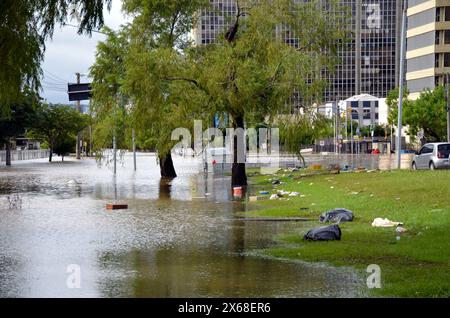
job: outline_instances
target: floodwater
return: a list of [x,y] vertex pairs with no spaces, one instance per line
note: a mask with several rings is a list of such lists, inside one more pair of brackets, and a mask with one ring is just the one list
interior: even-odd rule
[[[0,167],[0,297],[317,297],[353,297],[362,295],[362,281],[350,268],[335,268],[322,264],[312,264],[257,257],[252,251],[277,244],[274,240],[277,234],[290,232],[301,234],[311,224],[250,222],[236,220],[238,212],[246,211],[245,203],[233,201],[229,193],[229,177],[198,174],[198,163],[190,159],[174,158],[179,177],[170,183],[161,182],[155,156],[141,154],[138,158],[138,172],[133,171],[131,157],[125,156],[118,168],[118,175],[114,179],[110,167],[101,167],[93,160],[57,162],[50,164],[44,160],[17,163],[11,168]],[[108,211],[104,208],[107,203],[127,203],[129,210]]]

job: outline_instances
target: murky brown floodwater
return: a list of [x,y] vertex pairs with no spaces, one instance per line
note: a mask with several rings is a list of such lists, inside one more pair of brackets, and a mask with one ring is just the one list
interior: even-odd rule
[[[235,221],[235,212],[245,210],[244,204],[230,200],[229,178],[198,175],[198,163],[191,160],[175,159],[179,177],[169,185],[160,182],[155,158],[142,154],[138,159],[138,171],[133,173],[131,157],[126,158],[115,179],[108,167],[99,168],[94,160],[72,161],[48,164],[45,160],[16,164],[11,169],[0,167],[0,297],[193,297],[197,296],[252,297],[310,297],[319,296],[342,297],[360,296],[361,280],[349,269],[261,258],[250,255],[252,250],[272,245],[274,235],[291,231],[300,234],[306,224],[249,222]],[[67,288],[67,268],[71,263],[81,267],[81,289]],[[105,205],[112,202],[128,203],[129,210],[107,212]],[[80,184],[69,184],[73,180]]]

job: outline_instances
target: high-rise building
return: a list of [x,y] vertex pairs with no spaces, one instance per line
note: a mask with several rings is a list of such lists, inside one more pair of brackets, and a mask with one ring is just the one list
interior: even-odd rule
[[[355,95],[368,94],[378,97],[386,97],[389,91],[397,86],[398,81],[400,42],[402,1],[392,0],[341,0],[342,6],[347,8],[349,15],[348,26],[352,33],[351,41],[340,49],[338,62],[334,73],[322,75],[329,81],[329,86],[324,93],[323,102],[343,100]],[[223,33],[224,29],[228,27],[236,11],[236,5],[234,0],[211,0],[211,9],[203,10],[200,14],[198,26],[193,32],[194,38],[197,45],[205,45],[214,42],[219,34]],[[295,39],[285,39],[288,44],[295,45]]]
[[407,84],[409,90],[412,98],[417,98],[422,90],[429,89],[434,89],[436,86],[444,84],[445,75],[450,72],[450,0],[409,0],[407,13],[408,17],[407,46],[407,72],[406,76]]

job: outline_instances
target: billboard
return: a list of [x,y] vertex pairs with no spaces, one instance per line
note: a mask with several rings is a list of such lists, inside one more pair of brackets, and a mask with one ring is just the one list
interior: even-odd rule
[[92,94],[91,83],[81,83],[79,84],[68,84],[68,89],[69,101],[76,101],[89,100],[92,96]]

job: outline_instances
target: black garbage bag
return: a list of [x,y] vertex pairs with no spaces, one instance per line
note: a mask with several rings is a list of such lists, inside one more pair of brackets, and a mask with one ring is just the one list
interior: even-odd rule
[[342,233],[340,227],[337,225],[333,225],[331,226],[321,227],[310,230],[304,237],[305,240],[314,241],[326,241],[341,240],[341,237]]
[[337,209],[325,212],[320,218],[320,222],[324,223],[329,222],[352,222],[354,218],[353,213],[352,211],[345,209],[341,208],[337,208]]

